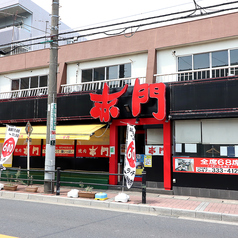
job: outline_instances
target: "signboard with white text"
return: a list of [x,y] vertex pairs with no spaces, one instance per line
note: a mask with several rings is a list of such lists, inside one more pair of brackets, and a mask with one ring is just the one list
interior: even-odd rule
[[226,175],[230,174],[235,175],[233,174],[238,174],[238,159],[226,158],[201,158],[181,157],[173,157],[173,172],[202,173],[222,174],[226,174]]

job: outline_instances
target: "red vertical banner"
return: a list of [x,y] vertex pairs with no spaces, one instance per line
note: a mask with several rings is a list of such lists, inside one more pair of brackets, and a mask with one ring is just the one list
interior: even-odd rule
[[135,133],[135,126],[131,125],[128,124],[127,127],[126,146],[125,162],[124,167],[124,175],[126,182],[127,188],[130,189],[133,184],[136,172],[136,160]]

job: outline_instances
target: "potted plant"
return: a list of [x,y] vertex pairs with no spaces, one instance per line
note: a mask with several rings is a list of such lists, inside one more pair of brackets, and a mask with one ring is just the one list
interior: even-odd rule
[[[17,190],[18,185],[19,184],[15,183],[19,181],[20,171],[19,169],[15,175],[15,180],[13,177],[13,175],[11,175],[11,179],[10,177],[9,179],[10,173],[9,171],[6,171],[7,181],[6,185],[5,183],[4,186],[4,190],[15,191]],[[14,182],[12,181],[14,180]]]
[[[84,198],[93,198],[93,199],[95,198],[95,194],[97,193],[93,192],[92,191],[93,187],[89,186],[88,186],[84,189],[86,190],[81,190],[78,192],[78,196]],[[82,182],[80,182],[79,186],[83,189],[84,186]]]
[[38,188],[38,186],[33,186],[33,176],[32,175],[29,177],[30,181],[29,179],[29,184],[25,189],[25,191],[30,192],[37,192]]

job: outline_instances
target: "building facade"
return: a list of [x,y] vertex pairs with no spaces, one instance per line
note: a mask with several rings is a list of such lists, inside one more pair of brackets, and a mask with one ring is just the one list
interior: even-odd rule
[[[58,60],[57,103],[57,112],[56,165],[66,169],[97,171],[122,172],[125,150],[125,135],[127,122],[136,126],[136,152],[138,160],[138,173],[136,178],[139,182],[142,168],[147,171],[147,187],[158,192],[162,189],[171,191],[175,194],[227,198],[235,198],[238,193],[238,187],[235,183],[238,171],[238,102],[237,98],[238,50],[238,30],[236,26],[237,12],[140,31],[128,38],[123,35],[81,42],[60,47]],[[3,130],[6,123],[24,127],[26,122],[31,121],[33,128],[32,138],[31,167],[44,168],[45,133],[40,133],[45,130],[47,111],[47,97],[48,89],[44,83],[48,81],[49,67],[49,49],[23,53],[0,58],[0,122]],[[23,133],[15,150],[12,163],[13,166],[26,166],[26,157],[24,153],[26,135]],[[116,185],[119,181],[117,176],[109,176],[109,182]],[[3,139],[5,132],[0,133]],[[87,131],[82,130],[88,125]]]

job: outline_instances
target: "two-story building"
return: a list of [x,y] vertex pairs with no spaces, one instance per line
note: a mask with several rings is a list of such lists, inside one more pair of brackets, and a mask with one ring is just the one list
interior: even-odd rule
[[[125,135],[127,122],[136,126],[136,151],[138,159],[138,171],[147,170],[147,187],[157,192],[161,189],[170,190],[175,194],[227,198],[235,198],[238,193],[236,182],[238,172],[238,96],[237,92],[238,84],[238,31],[236,24],[238,13],[230,13],[136,32],[131,38],[121,35],[85,41],[63,46],[59,49],[57,90],[56,165],[66,169],[96,171],[122,172],[125,150]],[[4,124],[12,124],[24,127],[27,121],[31,122],[33,129],[31,147],[31,168],[44,168],[47,107],[47,85],[49,70],[49,49],[42,50],[23,53],[0,58],[0,122],[2,126],[0,133],[4,139]],[[26,167],[26,156],[24,150],[26,146],[26,136],[23,129],[13,157],[12,166]],[[118,184],[118,176],[109,176],[110,184]]]

